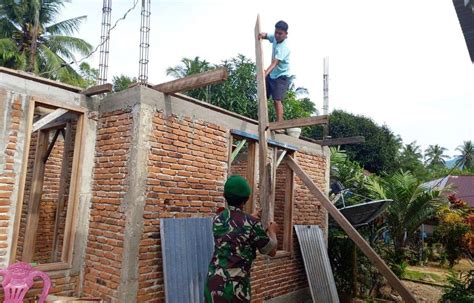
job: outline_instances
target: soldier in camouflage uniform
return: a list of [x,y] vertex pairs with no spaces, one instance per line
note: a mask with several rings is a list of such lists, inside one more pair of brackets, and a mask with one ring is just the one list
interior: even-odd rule
[[244,213],[242,209],[249,197],[251,190],[246,180],[240,176],[231,176],[227,181],[224,187],[224,193],[228,206],[214,217],[213,230],[215,247],[213,256],[209,266],[208,278],[205,288],[205,298],[207,303],[220,303],[228,302],[239,303],[250,302],[251,291],[250,286],[250,272],[252,263],[256,256],[257,249],[263,254],[274,256],[276,251],[277,243],[276,235],[277,227],[276,223],[270,222],[267,234],[259,220],[255,217]]

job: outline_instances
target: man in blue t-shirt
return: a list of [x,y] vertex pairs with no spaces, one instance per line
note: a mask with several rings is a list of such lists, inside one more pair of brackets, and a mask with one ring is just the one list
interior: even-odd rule
[[283,108],[282,101],[289,87],[290,74],[289,65],[290,51],[287,45],[288,25],[285,21],[278,21],[275,26],[275,30],[274,34],[266,33],[260,33],[258,37],[260,39],[268,39],[272,44],[272,60],[270,66],[265,70],[266,86],[267,98],[271,97],[274,101],[275,109],[278,122],[283,120]]

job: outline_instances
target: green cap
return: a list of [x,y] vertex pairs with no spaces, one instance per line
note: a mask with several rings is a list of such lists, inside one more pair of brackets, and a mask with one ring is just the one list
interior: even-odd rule
[[225,197],[230,198],[247,198],[249,197],[251,193],[251,189],[246,179],[241,176],[235,175],[234,176],[230,176],[227,180],[224,186],[224,193]]

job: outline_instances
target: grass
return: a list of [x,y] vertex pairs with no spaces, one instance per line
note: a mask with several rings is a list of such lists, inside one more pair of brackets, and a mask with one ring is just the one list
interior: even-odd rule
[[435,273],[418,271],[416,270],[406,269],[405,274],[404,272],[403,278],[418,281],[431,282],[444,283],[446,282],[446,278],[441,275]]

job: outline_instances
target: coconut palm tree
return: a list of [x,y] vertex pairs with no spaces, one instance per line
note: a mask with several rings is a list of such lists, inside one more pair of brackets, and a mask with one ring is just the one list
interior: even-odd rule
[[456,165],[462,168],[470,168],[474,164],[473,159],[474,161],[474,149],[472,141],[468,140],[470,141],[464,141],[463,145],[461,145],[455,150],[460,152],[461,153],[457,156],[458,158]]
[[400,257],[402,261],[407,245],[417,229],[428,219],[434,216],[445,199],[440,190],[427,188],[421,186],[421,182],[410,173],[401,171],[390,176],[384,180],[379,181],[374,178],[367,179],[367,187],[370,197],[376,199],[392,199],[393,201],[387,209],[386,216],[386,220],[388,230],[393,241],[395,255]]
[[[193,59],[189,58],[183,58],[180,64],[173,67],[169,67],[166,71],[167,75],[171,76],[177,79],[185,77],[191,75],[208,71],[214,68],[210,63],[205,60],[201,60],[198,56]],[[211,94],[209,86],[201,88],[195,89],[185,93],[196,99],[205,100],[210,103],[210,96]]]
[[440,165],[444,165],[445,163],[445,159],[449,157],[448,156],[444,154],[447,150],[447,149],[436,144],[437,145],[429,145],[429,146],[425,151],[425,163],[429,165],[430,166]]
[[85,20],[87,16],[82,16],[57,22],[58,15],[67,0],[0,0],[0,65],[16,69],[24,70],[69,83],[75,84],[81,76],[67,63],[75,60],[75,53],[84,56],[91,52],[92,46],[84,40],[71,36],[78,30],[81,23]]
[[205,60],[201,60],[199,56],[198,56],[193,59],[189,58],[183,58],[180,64],[173,67],[169,67],[166,71],[167,75],[171,76],[177,79],[186,77],[187,76],[211,70],[213,68],[211,64]]

